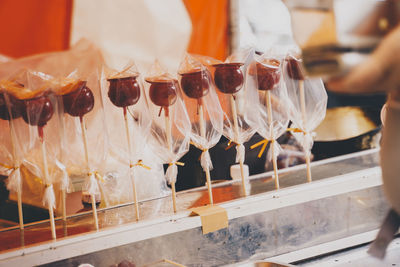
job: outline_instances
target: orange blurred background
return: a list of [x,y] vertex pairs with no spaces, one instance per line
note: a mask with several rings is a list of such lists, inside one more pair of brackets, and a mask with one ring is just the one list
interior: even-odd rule
[[[0,44],[0,54],[16,58],[44,52],[57,51],[68,49],[70,40],[71,19],[73,7],[73,0],[2,0],[0,3],[0,36],[2,36]],[[190,42],[188,48],[189,52],[208,56],[224,60],[227,54],[228,40],[228,16],[229,0],[183,0],[192,21],[192,32]]]

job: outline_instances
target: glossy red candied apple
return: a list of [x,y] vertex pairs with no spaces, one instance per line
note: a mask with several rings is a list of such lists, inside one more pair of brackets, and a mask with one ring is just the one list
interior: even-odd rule
[[222,93],[226,93],[233,94],[237,92],[242,88],[244,80],[244,76],[241,69],[242,63],[225,63],[221,64],[212,65],[215,67],[214,77],[214,81],[216,86]]
[[150,83],[149,95],[151,100],[155,105],[163,107],[167,107],[174,104],[176,102],[177,96],[176,92],[178,87],[178,81],[174,79],[169,79],[171,80],[152,78],[150,79],[146,79],[146,81]]
[[[4,120],[16,119],[22,116],[23,108],[23,102],[12,95],[7,93],[8,99],[8,105],[10,106],[7,106],[5,94],[6,94],[5,92],[0,92],[0,118]],[[12,116],[10,118],[10,111]]]
[[120,107],[127,107],[133,105],[137,103],[140,97],[140,86],[137,80],[137,76],[132,76],[130,77],[116,78],[108,79],[109,83],[110,83],[109,88],[108,95],[111,101],[115,106]]
[[249,75],[254,76],[257,78],[257,84],[258,90],[266,91],[267,90],[272,90],[277,83],[279,82],[280,78],[280,68],[279,70],[280,63],[278,60],[272,59],[270,60],[269,60],[264,63],[256,62],[252,63],[249,67]]
[[286,58],[287,63],[287,67],[286,65],[288,75],[291,79],[298,80],[304,80],[305,78],[304,72],[301,65],[301,59],[298,59],[292,56],[290,56]]
[[92,92],[86,85],[86,81],[79,81],[72,91],[66,94],[62,95],[63,103],[64,107],[64,111],[72,116],[78,117],[82,117],[93,109],[94,105],[94,97]]
[[208,94],[209,92],[209,88],[211,80],[210,76],[211,76],[208,70],[197,70],[199,71],[195,71],[181,74],[182,78],[181,79],[181,86],[184,93],[190,98],[198,99]]
[[43,127],[52,117],[54,112],[52,104],[47,95],[42,95],[31,99],[27,99],[23,100],[24,110],[23,108],[22,116],[25,122],[33,126]]

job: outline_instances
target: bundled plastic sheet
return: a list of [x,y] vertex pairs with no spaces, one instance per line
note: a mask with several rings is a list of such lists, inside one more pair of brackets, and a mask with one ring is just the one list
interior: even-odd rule
[[258,133],[265,139],[251,147],[253,148],[261,146],[259,157],[260,157],[269,143],[270,146],[267,156],[267,162],[272,161],[274,169],[275,180],[276,188],[279,188],[279,183],[277,171],[277,158],[281,151],[281,148],[277,140],[286,130],[289,122],[288,97],[286,88],[282,74],[282,68],[284,57],[276,54],[272,50],[262,55],[255,55],[254,60],[250,64],[247,71],[246,85],[249,93],[249,102],[253,104],[249,106],[248,118],[251,124],[258,128]]
[[209,191],[210,203],[213,203],[211,185],[210,170],[213,168],[209,151],[209,149],[217,144],[221,137],[223,129],[223,113],[212,79],[210,71],[203,65],[199,59],[190,55],[186,55],[183,60],[179,69],[180,82],[182,93],[185,105],[188,111],[191,127],[189,134],[192,144],[202,151],[200,162],[203,169],[206,174],[206,179]]
[[153,143],[153,150],[156,155],[161,158],[162,162],[169,165],[166,171],[165,178],[172,188],[173,196],[174,211],[176,212],[175,187],[178,171],[178,165],[182,165],[179,160],[189,149],[190,134],[191,130],[191,125],[188,114],[179,89],[179,84],[177,79],[166,71],[162,69],[158,62],[155,62],[145,79],[147,88],[146,93],[149,99],[148,103],[152,118],[150,143]]
[[311,181],[311,174],[309,166],[311,150],[313,143],[313,131],[321,122],[325,118],[327,103],[327,94],[323,83],[321,79],[311,79],[307,78],[301,65],[301,59],[293,53],[289,53],[285,59],[283,68],[284,74],[284,78],[286,85],[288,94],[290,113],[289,117],[293,124],[292,133],[302,146],[306,154],[307,172],[307,177],[308,181]]

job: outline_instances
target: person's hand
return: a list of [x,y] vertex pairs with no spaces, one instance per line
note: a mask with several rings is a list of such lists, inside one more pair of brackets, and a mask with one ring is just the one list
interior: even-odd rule
[[344,77],[332,80],[327,83],[329,89],[336,92],[349,93],[363,93],[386,92],[390,92],[391,96],[400,102],[400,26],[397,26],[381,43],[367,61],[357,67]]

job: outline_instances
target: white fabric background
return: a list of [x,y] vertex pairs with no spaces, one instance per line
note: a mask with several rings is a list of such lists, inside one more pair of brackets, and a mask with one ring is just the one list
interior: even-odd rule
[[134,60],[142,74],[146,73],[153,62],[157,57],[173,74],[177,70],[180,61],[189,41],[191,30],[191,21],[182,0],[176,0],[83,0],[74,1],[71,31],[71,44],[75,43],[81,38],[86,38],[93,42],[103,50],[106,61],[111,67],[117,68],[125,64],[128,58]]

